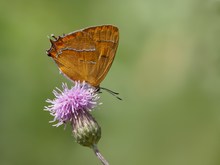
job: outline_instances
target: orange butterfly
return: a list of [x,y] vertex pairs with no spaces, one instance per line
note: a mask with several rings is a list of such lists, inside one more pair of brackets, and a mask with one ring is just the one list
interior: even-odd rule
[[[53,58],[53,59],[57,64],[61,72],[65,75],[72,80],[77,81],[83,82],[84,81],[90,84],[95,87],[99,90],[100,89],[99,85],[103,80],[108,72],[111,66],[115,56],[118,45],[119,39],[119,31],[117,27],[110,25],[104,25],[100,26],[91,27],[87,28],[73,32],[66,35],[60,36],[57,38],[53,36],[54,40],[50,40],[51,46],[49,50],[47,50],[47,55]],[[102,89],[105,89],[114,95],[114,94],[118,94],[105,88]]]

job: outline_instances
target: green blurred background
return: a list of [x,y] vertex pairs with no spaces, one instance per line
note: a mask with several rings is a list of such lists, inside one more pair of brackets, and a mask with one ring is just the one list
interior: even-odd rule
[[220,10],[220,0],[141,0],[125,1],[111,0],[107,1],[101,0],[63,0],[10,1],[0,0],[0,6],[0,146],[0,165],[24,165],[28,164],[37,165],[87,165],[85,164],[96,165],[101,164],[91,150],[76,144],[72,136],[70,126],[65,131],[62,127],[56,128],[47,122],[53,119],[48,112],[42,111],[46,104],[44,99],[53,98],[52,91],[55,87],[60,87],[62,82],[70,82],[58,73],[58,69],[52,59],[48,58],[45,52],[50,46],[47,36],[51,34],[59,35],[90,26],[105,24],[114,24],[120,28],[120,41],[117,55],[110,71],[101,86],[119,92],[124,101],[118,100],[105,92],[101,96],[102,105],[99,110],[92,112],[102,128],[102,138],[99,143],[99,148],[111,165],[220,165],[220,159]]

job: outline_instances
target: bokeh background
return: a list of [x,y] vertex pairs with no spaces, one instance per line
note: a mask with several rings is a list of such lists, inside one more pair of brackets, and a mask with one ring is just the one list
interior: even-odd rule
[[46,104],[44,99],[53,98],[52,91],[55,87],[60,87],[62,82],[70,82],[60,74],[53,60],[48,57],[45,52],[50,46],[47,36],[53,33],[57,36],[89,26],[105,24],[114,24],[120,28],[120,42],[116,57],[111,69],[101,86],[119,92],[124,101],[118,100],[105,92],[101,95],[102,106],[92,113],[102,128],[102,138],[99,143],[99,148],[111,165],[220,165],[220,0],[144,0],[122,1],[114,0],[63,0],[40,0],[32,1],[24,0],[12,1],[0,0],[0,6],[0,156],[0,165],[24,165],[28,164],[37,165],[95,165],[100,164],[91,149],[76,144],[72,136],[70,126],[65,131],[62,127],[56,128],[47,122],[53,119],[48,112],[42,111]]

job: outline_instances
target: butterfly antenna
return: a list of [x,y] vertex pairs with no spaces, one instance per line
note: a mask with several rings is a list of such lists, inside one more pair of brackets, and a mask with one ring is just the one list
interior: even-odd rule
[[122,100],[122,98],[121,98],[118,96],[116,96],[120,94],[109,89],[102,87],[99,88],[102,89],[108,92],[112,95],[116,97],[117,99]]

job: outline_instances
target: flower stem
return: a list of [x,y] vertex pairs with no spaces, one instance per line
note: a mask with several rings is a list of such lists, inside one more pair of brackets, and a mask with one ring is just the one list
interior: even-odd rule
[[104,165],[109,165],[109,164],[101,154],[98,149],[96,144],[95,143],[92,147],[93,150],[95,154],[102,163]]

